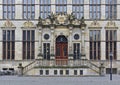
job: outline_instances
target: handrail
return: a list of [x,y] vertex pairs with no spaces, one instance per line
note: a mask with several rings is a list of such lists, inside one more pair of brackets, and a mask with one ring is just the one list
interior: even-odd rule
[[[35,66],[32,67],[33,64],[37,62],[36,61],[35,59],[34,61],[30,63],[24,67],[23,68],[23,74],[24,74],[28,71],[34,67]],[[32,68],[29,68],[30,67]]]

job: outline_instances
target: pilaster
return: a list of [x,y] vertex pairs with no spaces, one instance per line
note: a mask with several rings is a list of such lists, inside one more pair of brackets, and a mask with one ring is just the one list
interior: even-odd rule
[[72,31],[73,27],[71,25],[69,28],[69,48],[68,46],[69,50],[69,53],[68,51],[69,57],[69,59],[73,59],[73,57],[72,52],[73,54],[72,48],[73,50],[72,45]]
[[51,26],[51,53],[50,51],[51,57],[49,58],[54,59],[55,58],[55,54],[54,47],[54,26]]

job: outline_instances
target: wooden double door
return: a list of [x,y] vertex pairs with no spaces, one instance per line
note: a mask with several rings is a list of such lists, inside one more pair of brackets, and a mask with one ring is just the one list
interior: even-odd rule
[[68,44],[67,40],[65,36],[61,36],[57,38],[60,38],[56,40],[56,65],[67,65],[68,61]]

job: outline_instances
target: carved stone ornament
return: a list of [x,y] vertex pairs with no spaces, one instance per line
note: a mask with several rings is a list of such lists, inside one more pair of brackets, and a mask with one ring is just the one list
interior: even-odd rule
[[96,21],[93,21],[89,27],[94,27],[92,28],[96,27],[100,28],[100,23],[97,22],[99,21],[94,20]]
[[15,26],[8,18],[4,24],[3,24],[2,28],[9,28],[7,27],[11,28],[15,28]]
[[23,23],[23,27],[26,28],[31,28],[35,27],[33,23],[34,22],[28,21],[27,21]]
[[37,27],[42,26],[55,25],[55,26],[60,25],[72,25],[70,24],[75,25],[80,25],[80,20],[76,19],[74,15],[72,13],[70,14],[61,13],[55,14],[51,13],[51,15],[50,15],[45,19],[43,19],[39,18],[38,21]]
[[105,27],[108,28],[110,27],[115,28],[116,27],[116,23],[112,21],[111,21],[107,22],[107,23]]

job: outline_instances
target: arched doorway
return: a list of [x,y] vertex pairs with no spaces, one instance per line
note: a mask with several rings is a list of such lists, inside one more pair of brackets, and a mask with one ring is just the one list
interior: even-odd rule
[[67,38],[63,35],[61,35],[57,37],[56,40],[56,65],[67,65],[68,59],[68,42]]

